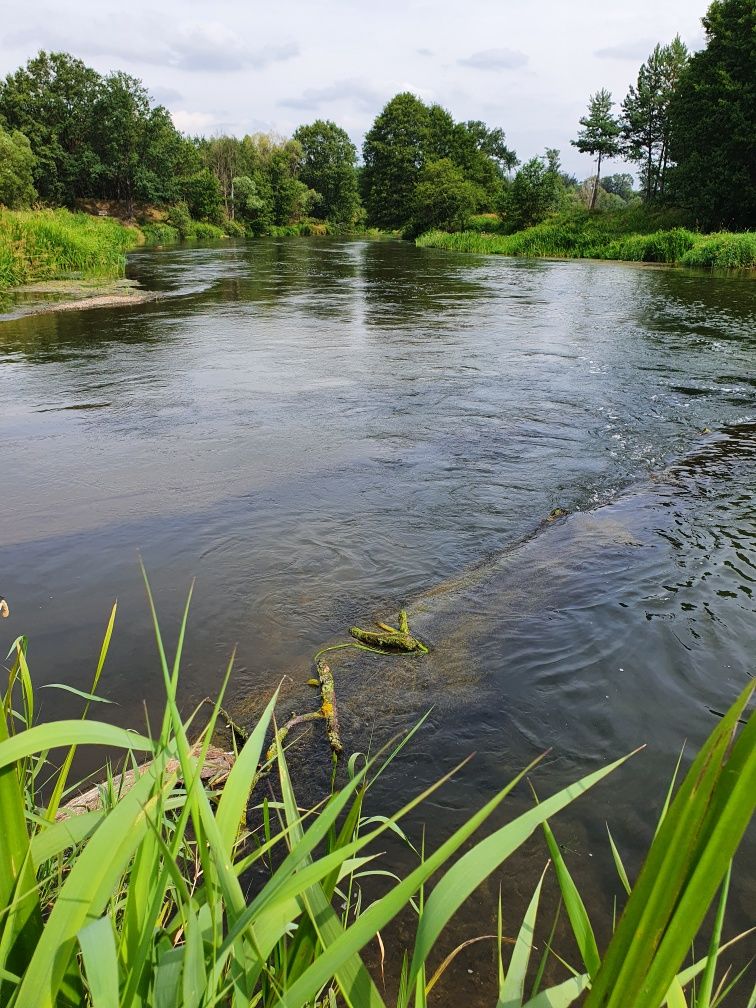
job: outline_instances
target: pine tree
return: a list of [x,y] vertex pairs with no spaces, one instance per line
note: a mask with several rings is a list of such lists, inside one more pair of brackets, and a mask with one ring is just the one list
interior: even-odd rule
[[643,190],[647,201],[663,197],[669,160],[670,103],[681,74],[688,60],[688,49],[678,36],[667,46],[657,45],[639,71],[636,85],[631,86],[622,104],[622,147],[625,158],[639,165]]
[[613,114],[613,101],[611,93],[605,89],[601,89],[589,98],[588,114],[578,121],[583,128],[578,134],[577,138],[570,142],[582,153],[588,153],[597,157],[597,168],[590,208],[594,209],[598,191],[602,158],[616,156],[620,151],[619,139],[621,130],[619,122]]

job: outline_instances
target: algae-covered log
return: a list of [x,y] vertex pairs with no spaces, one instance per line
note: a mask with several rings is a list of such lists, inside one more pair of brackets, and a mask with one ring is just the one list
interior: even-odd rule
[[321,657],[318,661],[316,666],[321,687],[322,703],[321,712],[326,722],[327,732],[329,743],[334,754],[338,756],[344,749],[341,741],[336,703],[334,677],[329,665]]
[[269,764],[277,757],[280,747],[284,742],[289,733],[295,728],[302,724],[317,720],[322,720],[324,716],[321,710],[300,715],[293,714],[291,718],[280,728],[275,733],[274,739],[267,751],[265,758],[265,762]]

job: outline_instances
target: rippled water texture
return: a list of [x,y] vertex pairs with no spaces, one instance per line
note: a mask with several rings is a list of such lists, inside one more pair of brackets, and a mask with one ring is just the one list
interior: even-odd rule
[[[0,323],[3,496],[0,587],[13,613],[1,628],[7,645],[20,632],[31,634],[31,663],[38,679],[87,688],[111,600],[119,597],[118,627],[105,686],[117,720],[132,725],[159,692],[137,559],[141,551],[170,629],[192,575],[198,578],[184,683],[187,702],[215,692],[232,645],[239,642],[230,704],[246,712],[287,672],[292,707],[314,703],[303,685],[309,654],[350,626],[409,603],[415,625],[433,648],[427,659],[399,661],[356,656],[338,664],[344,734],[351,749],[388,737],[434,705],[428,726],[384,788],[386,801],[414,790],[475,749],[477,759],[425,814],[433,831],[444,832],[525,761],[551,746],[542,781],[545,790],[645,742],[649,748],[566,829],[578,868],[606,855],[604,819],[610,819],[631,861],[647,841],[677,754],[686,737],[694,749],[754,669],[756,564],[756,408],[756,286],[748,279],[588,262],[533,262],[460,256],[394,242],[304,240],[139,252],[131,259],[130,274],[168,297],[139,307],[23,318]],[[756,894],[746,886],[736,898],[742,912]],[[556,506],[571,513],[565,520],[543,522]],[[57,697],[47,713],[70,708]]]

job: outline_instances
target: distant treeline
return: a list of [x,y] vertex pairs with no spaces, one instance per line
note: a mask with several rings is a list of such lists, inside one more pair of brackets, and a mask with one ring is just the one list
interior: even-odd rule
[[[539,222],[568,205],[613,209],[642,201],[650,206],[674,205],[686,212],[689,224],[705,229],[746,229],[756,226],[756,70],[753,44],[756,10],[753,0],[715,0],[704,19],[707,47],[691,56],[679,38],[654,48],[616,112],[611,93],[601,88],[591,97],[573,144],[596,159],[596,172],[582,183],[562,171],[557,149],[521,164],[501,130],[478,121],[456,122],[446,109],[405,92],[394,96],[380,112],[364,139],[361,164],[349,135],[333,122],[321,120],[299,127],[290,139],[267,134],[189,138],[177,131],[166,108],[154,104],[141,81],[120,72],[102,75],[67,53],[41,53],[0,82],[0,204],[13,208],[36,204],[73,207],[83,199],[119,200],[127,209],[146,204],[175,207],[178,215],[217,225],[232,234],[261,234],[306,228],[319,221],[326,230],[349,230],[367,225],[416,235],[431,229],[460,230],[474,214],[495,212],[511,233]],[[630,173],[601,178],[602,161],[620,156],[636,169],[640,182],[637,193]]]

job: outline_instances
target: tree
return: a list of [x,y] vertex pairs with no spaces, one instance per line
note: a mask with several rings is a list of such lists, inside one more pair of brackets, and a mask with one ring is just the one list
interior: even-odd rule
[[0,82],[0,114],[11,131],[18,130],[28,138],[35,156],[34,183],[41,198],[57,205],[72,204],[76,197],[92,194],[94,181],[98,178],[101,168],[92,140],[102,125],[96,121],[95,108],[103,81],[98,73],[67,53],[41,51],[21,68]]
[[625,173],[619,173],[603,177],[601,181],[601,186],[606,192],[620,197],[622,200],[627,201],[633,197],[634,193],[633,185],[634,184],[632,175]]
[[0,204],[10,208],[24,207],[33,202],[37,195],[33,182],[35,159],[28,138],[19,131],[9,132],[0,127]]
[[234,137],[228,136],[219,136],[208,139],[202,139],[197,142],[198,151],[205,165],[214,175],[218,182],[222,196],[225,215],[228,219],[234,219],[235,210],[234,187],[234,179],[239,173],[239,165],[241,153],[241,141]]
[[489,129],[482,121],[468,121],[460,125],[472,139],[476,149],[492,160],[502,177],[507,175],[518,165],[518,160],[514,151],[506,146],[504,131],[500,128]]
[[199,171],[180,180],[180,195],[187,206],[192,218],[219,224],[222,220],[223,201],[220,186],[216,177],[208,168],[204,168]]
[[619,140],[620,124],[612,113],[613,102],[611,94],[607,89],[601,89],[589,98],[588,114],[578,121],[583,128],[578,134],[577,138],[570,142],[582,153],[588,153],[597,157],[597,168],[591,206],[592,210],[595,206],[601,168],[602,158],[616,156],[620,150]]
[[408,236],[415,236],[433,228],[439,228],[452,231],[463,229],[471,213],[475,210],[479,195],[477,187],[466,178],[461,168],[447,157],[426,164],[414,193],[413,214]]
[[478,193],[476,203],[476,209],[492,209],[497,203],[509,172],[517,163],[517,159],[513,151],[506,147],[503,131],[499,128],[491,130],[481,121],[469,121],[455,125],[448,154],[452,161],[461,168],[466,178],[476,186]]
[[351,226],[354,222],[360,206],[356,168],[356,148],[345,131],[330,121],[318,120],[311,124],[301,126],[294,132],[294,140],[300,144],[302,149],[302,162],[299,176],[302,183],[321,196],[314,213],[318,218],[330,221],[341,227]]
[[392,228],[403,225],[411,216],[415,189],[427,157],[430,123],[429,108],[417,97],[404,91],[391,99],[378,116],[366,136],[363,148],[364,169],[362,173],[363,197],[369,220],[378,226]]
[[756,34],[756,7],[752,0],[715,0],[703,20],[707,42],[706,47],[693,55],[683,71],[670,104],[670,155],[678,165],[671,171],[670,184],[673,195],[680,204],[691,211],[703,227],[752,228],[756,226],[756,74],[754,70],[754,38]]
[[688,60],[688,49],[677,35],[669,46],[657,45],[639,71],[636,85],[631,86],[622,104],[622,151],[625,158],[639,165],[645,199],[649,202],[663,196],[669,162],[670,103],[681,74]]
[[535,157],[524,164],[516,174],[510,187],[504,192],[500,205],[500,212],[508,231],[513,232],[533,225],[543,220],[558,208],[564,197],[564,185],[561,178],[559,152],[554,149],[548,149],[545,157]]

